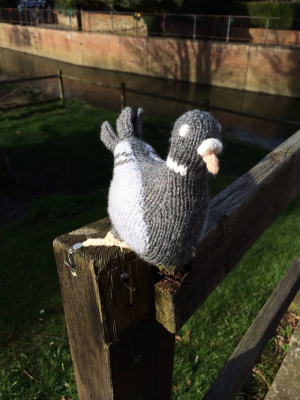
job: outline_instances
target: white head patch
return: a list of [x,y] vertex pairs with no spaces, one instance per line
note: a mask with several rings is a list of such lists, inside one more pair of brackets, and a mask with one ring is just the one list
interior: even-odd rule
[[199,147],[198,146],[197,153],[202,157],[203,157],[211,153],[219,154],[222,150],[223,147],[221,142],[217,139],[213,138],[211,138],[203,141]]
[[188,124],[183,124],[185,125],[182,125],[179,131],[179,135],[184,138],[188,136],[189,132],[189,128],[190,128]]

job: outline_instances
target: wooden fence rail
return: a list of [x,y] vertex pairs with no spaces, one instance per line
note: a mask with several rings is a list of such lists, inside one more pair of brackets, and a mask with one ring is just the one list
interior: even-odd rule
[[93,81],[64,74],[62,77],[65,78],[95,85],[117,90],[121,90],[121,111],[126,107],[126,92],[149,97],[170,101],[172,101],[196,107],[199,107],[208,111],[218,111],[247,117],[266,121],[271,122],[278,123],[295,126],[300,126],[300,121],[295,121],[283,119],[267,117],[256,114],[230,109],[223,107],[215,106],[210,104],[209,98],[202,103],[195,101],[187,100],[170,96],[161,95],[161,94],[143,91],[143,90],[128,88],[123,81],[120,86],[114,86],[95,81]]
[[8,80],[4,80],[0,81],[0,85],[13,84],[27,82],[43,80],[52,79],[57,78],[58,80],[59,89],[60,93],[60,97],[58,98],[51,99],[34,102],[19,104],[11,106],[5,107],[0,108],[0,112],[10,111],[11,110],[28,107],[45,104],[61,101],[63,106],[64,104],[65,106],[65,95],[63,83],[62,78],[62,74],[60,70],[59,71],[58,69],[57,74],[43,76],[23,78],[19,79]]
[[45,76],[31,77],[18,79],[8,80],[6,80],[0,81],[0,85],[9,84],[13,84],[17,83],[33,81],[51,79],[59,77],[56,75],[47,75]]
[[[208,229],[193,261],[181,269],[171,268],[162,275],[156,266],[151,266],[139,259],[134,252],[114,247],[82,248],[75,253],[74,258],[78,278],[71,275],[67,266],[69,249],[76,243],[91,237],[104,237],[110,228],[110,222],[107,218],[57,238],[54,242],[54,247],[78,391],[80,400],[113,400],[171,400],[172,375],[174,351],[174,334],[187,320],[260,236],[300,191],[300,130],[284,143],[268,155],[255,167],[231,185],[211,201]],[[260,325],[261,315],[255,323],[264,332],[270,333],[298,287],[298,267],[293,266],[262,311],[263,315],[272,308],[274,313],[269,315],[265,328]],[[247,366],[247,372],[266,342],[262,341],[260,346],[256,348]],[[246,374],[245,370],[234,374],[239,388]],[[242,359],[244,342],[232,357]],[[232,365],[238,365],[231,361],[223,376],[232,376],[226,372]],[[282,288],[286,288],[280,299],[275,301]],[[121,280],[125,272],[129,274],[128,280]],[[235,398],[229,390],[228,399]],[[222,398],[213,396],[208,398],[218,400]],[[290,277],[294,273],[295,283]]]
[[[235,265],[261,235],[300,191],[300,130],[264,158],[260,163],[229,186],[211,201],[208,227],[204,238],[193,261],[182,269],[180,282],[176,279],[165,278],[155,284],[156,300],[156,310],[157,320],[173,333],[177,332]],[[176,274],[176,267],[168,273]]]
[[120,90],[120,87],[117,87],[97,81],[93,81],[86,79],[72,76],[64,74],[63,73],[62,78],[78,81],[95,85],[100,86],[106,88],[115,89]]

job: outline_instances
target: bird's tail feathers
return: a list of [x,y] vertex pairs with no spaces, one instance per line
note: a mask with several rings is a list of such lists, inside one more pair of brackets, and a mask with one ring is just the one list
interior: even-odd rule
[[142,133],[142,127],[141,120],[143,113],[143,108],[139,108],[134,114],[132,107],[126,107],[121,113],[116,123],[117,129],[118,134],[119,138],[123,140],[132,137],[136,137],[140,138]]
[[141,121],[143,114],[143,110],[144,109],[140,108],[134,113],[131,107],[126,107],[122,112],[116,122],[117,134],[111,126],[107,121],[102,124],[100,136],[101,140],[108,149],[113,152],[117,144],[126,139],[133,137],[141,138],[142,134],[142,125]]
[[102,124],[101,128],[100,137],[101,140],[107,148],[109,150],[113,153],[115,148],[118,143],[119,143],[119,139],[117,135],[108,121],[106,121]]

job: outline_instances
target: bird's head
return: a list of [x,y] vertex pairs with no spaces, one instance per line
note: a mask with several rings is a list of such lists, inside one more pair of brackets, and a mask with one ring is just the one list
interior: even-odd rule
[[222,150],[221,133],[221,126],[213,116],[207,112],[198,110],[194,110],[186,113],[176,120],[170,140],[171,144],[167,164],[170,167],[177,165],[182,166],[182,171],[187,171],[189,167],[193,167],[201,164],[206,165],[208,171],[213,174],[217,174],[219,169],[217,155]]

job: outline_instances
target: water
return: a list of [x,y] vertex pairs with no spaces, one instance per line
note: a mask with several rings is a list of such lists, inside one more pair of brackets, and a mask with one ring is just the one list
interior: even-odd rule
[[[94,81],[99,81],[113,86],[120,87],[121,82],[125,82],[126,87],[186,100],[203,103],[209,98],[212,105],[269,117],[296,121],[300,121],[300,99],[269,95],[195,84],[112,71],[102,70],[95,68],[83,67],[49,59],[0,48],[0,75],[14,78],[30,77],[55,74],[59,68],[66,74]],[[223,136],[234,140],[243,141],[258,145],[270,150],[276,147],[300,128],[221,112],[213,112],[223,126]],[[120,90],[102,88],[95,85],[64,79],[66,97],[78,99],[93,105],[120,112]],[[169,101],[128,93],[126,95],[127,105],[134,107],[143,107],[147,116],[162,119],[168,121],[173,121],[184,112],[195,107],[181,104],[174,101]],[[50,96],[59,96],[57,80],[52,80],[38,81],[35,85]]]

